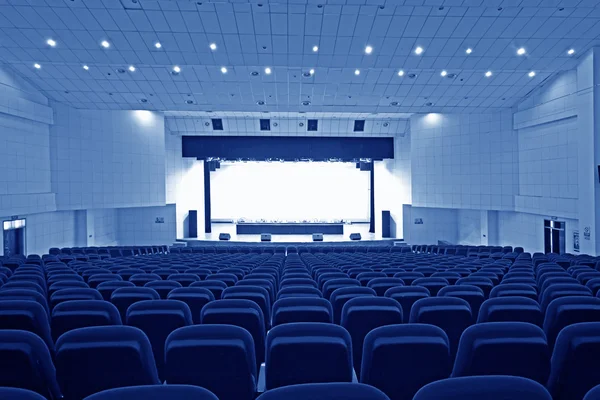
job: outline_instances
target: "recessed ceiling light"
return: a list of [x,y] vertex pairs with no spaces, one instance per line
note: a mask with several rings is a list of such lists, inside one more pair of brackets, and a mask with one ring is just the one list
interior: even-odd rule
[[156,42],[154,45],[156,49],[158,49],[162,48],[162,44],[160,42]]
[[215,43],[211,43],[209,46],[212,51],[213,49],[213,51],[217,49],[217,45]]
[[419,46],[419,48],[418,46],[415,50],[415,54],[419,55],[423,53],[424,51],[424,49],[423,48]]
[[567,53],[569,54],[567,55],[572,55],[576,52],[575,51],[574,49],[569,49]]
[[492,72],[491,71],[487,71],[485,74],[485,76],[489,78],[490,77],[492,76]]
[[517,55],[524,55],[526,52],[525,48],[521,47],[523,48],[519,48],[517,51]]
[[56,45],[56,41],[55,41],[52,39],[48,39],[46,43],[50,46],[53,47],[57,46]]
[[132,65],[131,64],[128,68],[130,72],[135,72],[136,68]]
[[83,65],[83,69],[87,71],[88,69],[89,71],[89,66],[87,65]]
[[318,52],[319,48],[319,47],[315,45],[314,47],[313,45],[312,51],[314,52]]
[[110,43],[108,41],[104,40],[101,42],[101,46],[104,48],[108,48],[110,47]]
[[371,54],[373,50],[372,46],[366,46],[365,51],[366,54]]
[[445,77],[447,75],[447,71],[446,70],[442,70],[440,75],[443,77]]
[[178,73],[182,72],[181,71],[181,68],[180,67],[176,65],[176,66],[173,67],[173,72]]
[[471,48],[467,48],[465,52],[467,53],[465,54],[471,54],[472,53],[472,49]]
[[399,70],[398,72],[398,76],[402,77],[402,75],[403,77],[405,73],[404,70]]
[[270,67],[266,67],[264,71],[265,71],[265,74],[270,75],[272,71]]
[[222,66],[220,70],[223,74],[227,73],[227,68],[223,66],[223,68]]
[[534,71],[530,71],[528,75],[531,79],[532,78],[536,76],[536,72]]
[[316,72],[315,71],[314,69],[310,69],[309,73],[311,74],[309,75],[312,75]]
[[358,69],[357,68],[354,72],[354,73],[356,76],[360,75],[360,70]]
[[41,65],[37,63],[35,63],[34,66],[34,68],[39,69],[41,68]]

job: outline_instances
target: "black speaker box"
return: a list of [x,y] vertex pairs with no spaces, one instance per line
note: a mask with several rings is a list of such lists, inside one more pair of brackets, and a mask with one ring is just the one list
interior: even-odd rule
[[197,229],[197,210],[189,210],[188,217],[188,237],[194,238],[198,236]]
[[358,241],[361,240],[361,234],[359,233],[351,233],[350,235],[350,239],[354,241]]
[[321,233],[314,233],[312,236],[313,241],[317,241],[322,242],[323,240],[323,234]]
[[271,242],[271,234],[267,233],[263,233],[262,235],[261,233],[261,242]]
[[219,236],[219,240],[226,241],[230,240],[231,237],[229,233],[220,233]]
[[382,237],[385,238],[390,238],[391,236],[391,215],[390,211],[386,210],[382,210]]

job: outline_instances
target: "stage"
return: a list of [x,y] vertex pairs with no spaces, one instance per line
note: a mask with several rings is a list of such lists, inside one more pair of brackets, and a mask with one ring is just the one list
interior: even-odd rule
[[278,235],[282,234],[289,235],[300,235],[307,234],[311,235],[315,233],[341,235],[344,233],[344,223],[236,223],[236,232],[238,235],[243,234],[259,234],[268,233],[274,235]]
[[[256,234],[240,234],[236,233],[236,224],[232,223],[213,223],[211,227],[212,232],[208,233],[198,232],[198,238],[185,238],[177,239],[177,242],[184,243],[191,246],[195,243],[209,241],[219,241],[219,233],[229,233],[231,236],[230,242],[252,242],[261,243],[261,238],[260,233]],[[352,242],[349,237],[351,233],[360,233],[362,238],[361,241],[382,241],[381,234],[374,234],[369,232],[369,223],[359,223],[357,224],[339,224],[343,230],[343,234],[324,234],[323,238],[323,242],[317,242],[315,243],[336,242]],[[271,242],[278,243],[306,243],[313,242],[312,237],[312,233],[322,233],[320,232],[313,232],[306,234],[272,234],[271,238]],[[382,240],[393,240],[386,238]],[[221,243],[228,243],[222,240]],[[265,234],[271,232],[261,232]]]

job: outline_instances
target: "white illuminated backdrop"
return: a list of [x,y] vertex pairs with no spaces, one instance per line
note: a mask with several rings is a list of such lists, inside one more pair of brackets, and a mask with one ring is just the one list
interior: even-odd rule
[[222,162],[221,167],[211,174],[211,210],[213,219],[231,219],[293,221],[316,220],[367,220],[369,216],[369,172],[361,172],[354,163],[328,162],[240,162],[228,163]]

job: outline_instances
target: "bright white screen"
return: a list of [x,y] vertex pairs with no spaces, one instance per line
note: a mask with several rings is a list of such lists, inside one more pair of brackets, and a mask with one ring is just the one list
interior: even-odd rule
[[367,220],[369,213],[369,173],[357,169],[355,163],[328,162],[245,162],[226,163],[222,162],[221,167],[211,174],[211,210],[213,219],[294,221],[317,220],[323,221],[336,220]]

